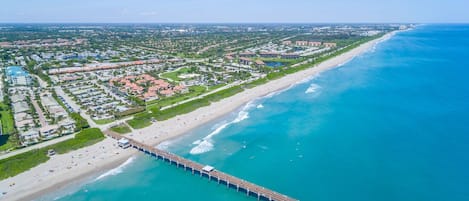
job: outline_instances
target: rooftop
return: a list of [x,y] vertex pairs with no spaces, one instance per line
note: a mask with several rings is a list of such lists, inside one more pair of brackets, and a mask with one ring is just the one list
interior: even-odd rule
[[214,170],[214,167],[207,165],[203,167],[202,170],[208,172],[210,172]]

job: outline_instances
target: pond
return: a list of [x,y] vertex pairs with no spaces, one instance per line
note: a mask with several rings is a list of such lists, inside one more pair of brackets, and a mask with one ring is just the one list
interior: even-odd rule
[[284,63],[280,62],[276,62],[270,61],[272,62],[265,62],[265,64],[266,66],[275,68],[284,66]]

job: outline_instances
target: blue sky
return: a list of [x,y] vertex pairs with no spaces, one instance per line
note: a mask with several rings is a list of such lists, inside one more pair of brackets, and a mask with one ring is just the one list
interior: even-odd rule
[[306,22],[314,23],[323,22],[440,22],[469,22],[469,0],[332,0],[72,0],[0,0],[0,22],[139,22],[156,23],[161,22],[165,23],[176,22],[213,22],[217,23],[228,22],[246,22],[250,23],[261,22],[297,23]]

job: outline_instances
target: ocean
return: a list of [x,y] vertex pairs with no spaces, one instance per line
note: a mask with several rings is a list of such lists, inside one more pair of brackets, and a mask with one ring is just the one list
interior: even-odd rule
[[[180,138],[159,145],[160,147],[198,162],[211,165],[218,169],[304,201],[448,201],[469,201],[469,25],[422,25],[413,30],[399,33],[390,39],[377,45],[372,49],[339,67],[298,83],[290,88],[253,101],[224,117],[203,126]],[[87,182],[47,195],[39,200],[55,199],[65,201],[92,200],[96,201],[121,200],[191,200],[212,201],[227,200],[231,201],[256,200],[251,198],[147,156],[139,154],[121,166],[98,177],[91,178]]]

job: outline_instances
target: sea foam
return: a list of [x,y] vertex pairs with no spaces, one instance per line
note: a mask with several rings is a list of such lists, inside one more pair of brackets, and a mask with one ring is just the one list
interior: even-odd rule
[[316,92],[317,90],[321,88],[319,85],[312,83],[314,84],[312,84],[306,89],[305,93],[308,94]]
[[117,167],[108,171],[97,177],[94,181],[97,181],[102,179],[106,177],[116,175],[122,173],[124,168],[130,164],[134,161],[134,157],[131,157],[128,159],[123,163]]
[[321,73],[317,73],[313,75],[312,75],[297,82],[294,84],[297,85],[307,83],[321,76]]
[[216,128],[209,134],[203,138],[195,141],[191,144],[197,145],[190,150],[190,154],[195,155],[205,153],[212,150],[214,146],[213,143],[215,142],[211,139],[218,134],[224,129],[230,125],[238,123],[248,118],[249,118],[249,114],[248,110],[253,107],[253,104],[254,103],[250,102],[244,106],[242,110],[238,113],[237,117],[233,120],[222,124]]
[[168,149],[173,143],[173,141],[169,140],[168,141],[164,141],[157,145],[156,148],[160,149],[161,150],[168,150]]

